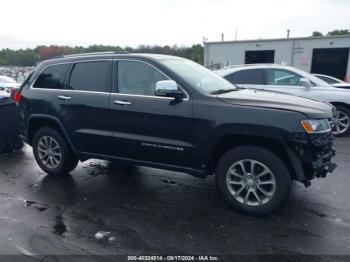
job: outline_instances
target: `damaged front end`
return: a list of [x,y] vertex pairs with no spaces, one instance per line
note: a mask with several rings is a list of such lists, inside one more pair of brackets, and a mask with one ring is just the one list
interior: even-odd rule
[[330,174],[334,171],[337,166],[333,161],[333,157],[335,156],[335,151],[333,147],[333,143],[334,139],[332,132],[313,134],[298,134],[293,137],[293,150],[300,162],[299,164],[302,172],[302,174],[297,175],[299,181],[303,182],[307,186],[311,185],[311,180],[315,178],[323,178]]

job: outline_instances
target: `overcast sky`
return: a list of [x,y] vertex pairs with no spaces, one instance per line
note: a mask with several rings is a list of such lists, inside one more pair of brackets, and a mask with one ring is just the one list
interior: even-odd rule
[[341,29],[350,28],[350,0],[201,0],[54,0],[1,0],[0,27],[0,48],[25,48],[43,44],[76,45],[104,44],[126,46],[136,46],[140,44],[155,45],[190,45],[202,42],[204,36],[210,41],[220,40],[221,33],[225,33],[225,41],[234,39],[236,27],[238,27],[238,39],[275,38],[285,37],[287,28],[291,30],[291,36],[309,36],[313,31],[317,30],[325,33],[337,28]]

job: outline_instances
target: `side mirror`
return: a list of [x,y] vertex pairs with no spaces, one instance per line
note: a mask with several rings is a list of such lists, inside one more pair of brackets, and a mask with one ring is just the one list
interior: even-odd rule
[[300,78],[299,83],[301,86],[305,87],[305,89],[308,89],[312,87],[312,85],[311,81],[305,78]]
[[177,84],[175,81],[171,80],[162,80],[164,81],[159,81],[156,83],[155,94],[156,96],[171,97],[177,99],[182,99],[184,98],[184,94],[182,91],[178,90]]

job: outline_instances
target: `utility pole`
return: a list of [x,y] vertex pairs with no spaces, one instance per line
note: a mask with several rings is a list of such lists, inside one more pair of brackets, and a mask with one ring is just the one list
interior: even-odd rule
[[287,39],[289,39],[290,35],[290,29],[288,29],[287,32]]
[[224,34],[222,32],[221,37],[221,41],[224,42]]

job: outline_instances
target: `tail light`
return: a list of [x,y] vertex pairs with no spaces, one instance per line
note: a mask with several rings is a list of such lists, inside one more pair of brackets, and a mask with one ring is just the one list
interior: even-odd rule
[[18,105],[22,97],[21,93],[18,91],[15,93],[14,99],[16,104]]

